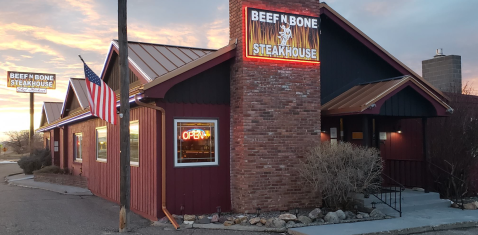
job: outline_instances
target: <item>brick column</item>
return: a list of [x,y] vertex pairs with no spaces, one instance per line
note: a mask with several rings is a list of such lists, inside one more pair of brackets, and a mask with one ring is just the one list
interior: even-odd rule
[[307,207],[320,205],[321,201],[320,195],[309,188],[298,175],[297,170],[298,163],[308,148],[320,142],[320,64],[265,61],[256,59],[244,58],[244,23],[243,12],[245,6],[283,12],[319,16],[319,0],[230,0],[230,39],[238,39],[237,55],[231,69],[231,184],[232,204],[234,211],[247,212],[255,212],[255,207],[260,207],[263,211],[291,209],[297,207]]

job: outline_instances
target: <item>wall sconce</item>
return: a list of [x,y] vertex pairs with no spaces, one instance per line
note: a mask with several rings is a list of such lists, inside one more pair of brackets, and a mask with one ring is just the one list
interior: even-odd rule
[[296,217],[298,217],[299,209],[300,208],[295,208],[295,213]]
[[259,208],[256,208],[256,213],[257,217],[259,217],[261,209],[262,208],[257,207]]
[[401,134],[403,132],[400,130],[398,130],[397,133]]

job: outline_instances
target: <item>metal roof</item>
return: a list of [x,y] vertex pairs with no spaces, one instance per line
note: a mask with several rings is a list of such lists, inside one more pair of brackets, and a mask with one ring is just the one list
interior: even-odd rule
[[[205,56],[210,53],[217,50],[197,48],[176,46],[128,41],[128,52],[129,62],[142,74],[143,74],[146,80],[152,81],[161,76],[177,69],[185,65]],[[119,51],[119,46],[117,41],[113,40],[112,45]]]
[[45,113],[47,124],[49,124],[57,120],[61,117],[61,114],[62,102],[44,102],[43,107],[43,112],[45,112]]
[[70,81],[71,86],[73,89],[82,108],[85,109],[85,108],[89,107],[89,105],[87,93],[86,83],[84,78],[71,78]]
[[389,79],[386,79],[374,82],[358,85],[353,87],[322,106],[322,113],[326,115],[331,115],[351,113],[361,113],[386,96],[402,86],[403,85],[408,82],[412,82],[447,109],[451,109],[452,108],[413,77],[408,75],[406,76]]

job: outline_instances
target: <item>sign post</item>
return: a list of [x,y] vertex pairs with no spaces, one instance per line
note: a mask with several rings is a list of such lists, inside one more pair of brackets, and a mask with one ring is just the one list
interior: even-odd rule
[[48,89],[56,89],[56,74],[35,73],[25,72],[7,71],[7,87],[15,87],[18,93],[30,93],[30,120],[29,139],[30,153],[33,149],[34,123],[34,93],[46,94]]

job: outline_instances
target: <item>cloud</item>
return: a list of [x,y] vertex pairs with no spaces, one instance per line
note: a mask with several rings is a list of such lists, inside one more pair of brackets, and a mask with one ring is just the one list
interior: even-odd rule
[[207,32],[208,46],[210,48],[219,48],[223,47],[227,45],[229,40],[229,29],[227,20],[218,20],[214,22],[210,24],[209,24],[207,28],[209,28]]

